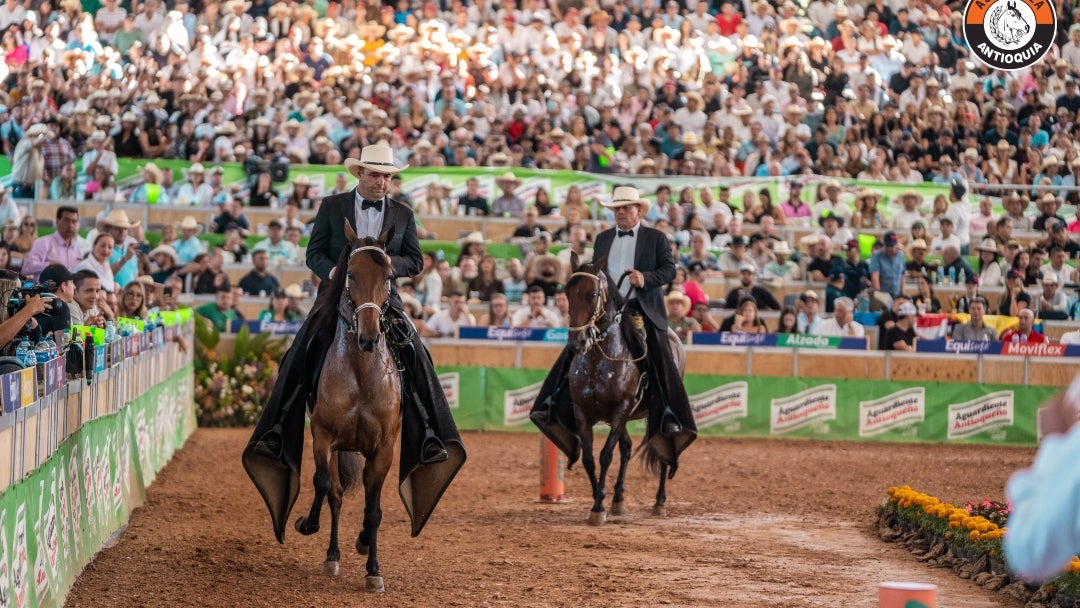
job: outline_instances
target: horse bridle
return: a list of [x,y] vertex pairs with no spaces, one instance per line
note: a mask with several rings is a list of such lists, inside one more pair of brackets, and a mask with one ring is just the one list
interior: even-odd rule
[[603,349],[602,343],[612,331],[617,331],[621,325],[622,310],[618,311],[610,323],[602,330],[596,323],[604,316],[604,303],[607,299],[608,293],[607,281],[598,274],[577,271],[572,273],[568,279],[567,284],[575,277],[586,277],[596,282],[600,290],[593,312],[588,321],[585,325],[567,327],[568,331],[586,331],[585,348],[583,352],[587,352],[590,347],[595,344],[604,358],[610,361],[635,363],[645,358],[648,353],[647,345],[641,356],[636,358],[611,357]]
[[[354,307],[350,316],[343,315],[348,333],[357,335],[359,341],[359,315],[362,311],[370,308],[379,311],[381,325],[389,304],[389,297],[381,307],[373,302],[366,302]],[[348,260],[359,253],[366,251],[376,252],[383,257],[389,265],[391,257],[380,247],[367,245],[353,249],[348,256]],[[346,269],[344,296],[345,300],[352,303],[350,292],[351,277]],[[390,279],[387,279],[387,291],[390,292]]]

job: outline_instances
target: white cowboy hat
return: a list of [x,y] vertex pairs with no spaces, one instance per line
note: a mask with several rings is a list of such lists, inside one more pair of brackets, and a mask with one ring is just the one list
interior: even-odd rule
[[202,175],[205,174],[205,170],[204,166],[200,163],[197,162],[192,164],[189,168],[184,171],[186,175],[194,174],[198,174]]
[[513,172],[507,172],[495,180],[499,183],[521,183],[521,180],[515,176]]
[[201,226],[193,216],[188,215],[183,217],[182,221],[179,224],[179,228],[182,230],[197,230],[201,229]]
[[303,298],[304,294],[300,286],[296,282],[288,285],[285,289],[285,296],[292,298]]
[[139,168],[141,173],[148,173],[152,174],[155,178],[156,182],[160,183],[163,178],[163,173],[160,168],[156,166],[157,165],[151,162]]
[[980,243],[977,249],[980,252],[992,252],[996,254],[1000,252],[999,251],[994,240],[991,238],[984,238]]
[[155,248],[149,252],[149,258],[153,259],[156,255],[161,254],[167,255],[172,259],[174,264],[179,264],[179,256],[173,247],[167,244],[163,244]]
[[632,186],[618,186],[613,190],[611,202],[601,202],[601,205],[607,208],[613,209],[629,205],[639,205],[641,209],[640,215],[643,216],[647,214],[651,207],[651,203],[647,200],[640,197],[637,188]]
[[142,221],[139,221],[132,223],[124,210],[114,209],[102,221],[105,226],[116,227],[124,229],[130,229],[139,226]]
[[407,164],[400,167],[396,164],[392,150],[387,144],[374,144],[363,147],[360,160],[352,159],[346,159],[344,165],[347,171],[355,177],[359,178],[360,168],[365,168],[378,173],[391,174],[396,174],[408,168]]

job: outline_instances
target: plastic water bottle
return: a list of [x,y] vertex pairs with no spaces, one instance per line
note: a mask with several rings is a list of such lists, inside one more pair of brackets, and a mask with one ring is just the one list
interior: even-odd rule
[[118,339],[118,337],[116,329],[116,325],[114,321],[107,321],[105,329],[105,342],[110,343]]
[[57,358],[60,354],[60,350],[56,342],[51,335],[46,338],[46,344],[48,345],[50,353],[50,358]]
[[1014,343],[1019,343],[1020,341],[1020,337],[1017,333],[1012,336],[1011,342]]
[[1026,334],[1021,334],[1020,337],[1020,342],[1023,343],[1027,343],[1028,339]]
[[23,366],[24,368],[31,367],[35,364],[36,358],[34,354],[32,354],[32,346],[28,339],[24,338],[19,344],[17,348],[16,357]]
[[957,280],[957,284],[962,285],[966,284],[966,280],[967,278],[965,269],[960,269]]
[[47,343],[44,339],[40,339],[34,350],[36,364],[45,364],[50,358],[50,349]]
[[951,284],[956,284],[956,267],[950,266],[948,273],[948,284],[953,285]]
[[857,310],[860,312],[869,312],[869,298],[865,295],[860,295],[858,298]]

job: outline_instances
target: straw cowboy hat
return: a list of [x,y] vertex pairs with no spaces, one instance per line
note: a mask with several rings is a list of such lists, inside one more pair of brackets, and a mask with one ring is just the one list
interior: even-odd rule
[[612,198],[610,202],[601,202],[601,205],[610,209],[614,209],[629,205],[640,205],[640,215],[643,216],[647,214],[651,207],[651,203],[647,200],[640,197],[637,188],[632,186],[619,186],[613,189]]
[[516,184],[520,184],[521,180],[515,176],[513,172],[507,172],[495,180],[497,183]]
[[196,162],[191,165],[188,169],[184,170],[185,175],[197,174],[201,175],[205,175],[205,170],[204,166],[200,163]]
[[162,254],[170,257],[173,261],[174,265],[179,264],[179,256],[173,247],[167,244],[163,244],[155,248],[149,252],[149,258],[154,259],[157,255]]
[[482,233],[478,231],[473,231],[458,240],[459,246],[463,246],[470,244],[486,244],[491,241],[485,239]]
[[303,298],[304,294],[300,286],[296,282],[288,285],[285,289],[285,295],[290,298]]
[[178,226],[182,230],[201,230],[202,227],[193,216],[189,215],[184,216]]
[[144,174],[149,173],[155,177],[156,182],[160,183],[163,178],[163,174],[160,168],[159,168],[152,162],[150,162],[140,168],[140,172]]
[[996,245],[996,242],[991,238],[984,238],[980,243],[977,249],[980,252],[991,252],[997,255],[1001,255]]
[[366,146],[362,149],[360,159],[346,159],[344,164],[347,171],[355,177],[359,178],[361,167],[382,174],[396,174],[408,168],[408,164],[398,167],[395,161],[392,149],[387,145],[378,143]]
[[310,177],[306,174],[298,174],[293,180],[293,186],[299,185],[310,186],[311,184]]
[[685,308],[688,309],[692,306],[691,300],[688,296],[681,292],[677,291],[671,291],[665,298],[665,304],[669,304],[676,301],[682,302]]
[[141,221],[139,221],[132,223],[124,210],[114,209],[101,221],[105,226],[114,227],[125,229],[131,229],[140,225]]

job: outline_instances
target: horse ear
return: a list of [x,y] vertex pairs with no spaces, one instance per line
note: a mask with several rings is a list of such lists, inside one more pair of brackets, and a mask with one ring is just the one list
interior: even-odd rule
[[597,269],[599,271],[606,271],[607,267],[607,257],[603,257],[598,260],[593,260],[593,264]]
[[381,234],[378,239],[379,244],[384,250],[388,244],[392,242],[394,236],[395,230],[395,226],[391,225],[388,229]]
[[359,239],[350,221],[347,218],[345,221],[345,232],[346,240],[350,243],[354,243]]
[[576,252],[571,252],[570,259],[570,266],[571,272],[576,272],[579,265],[579,258]]

